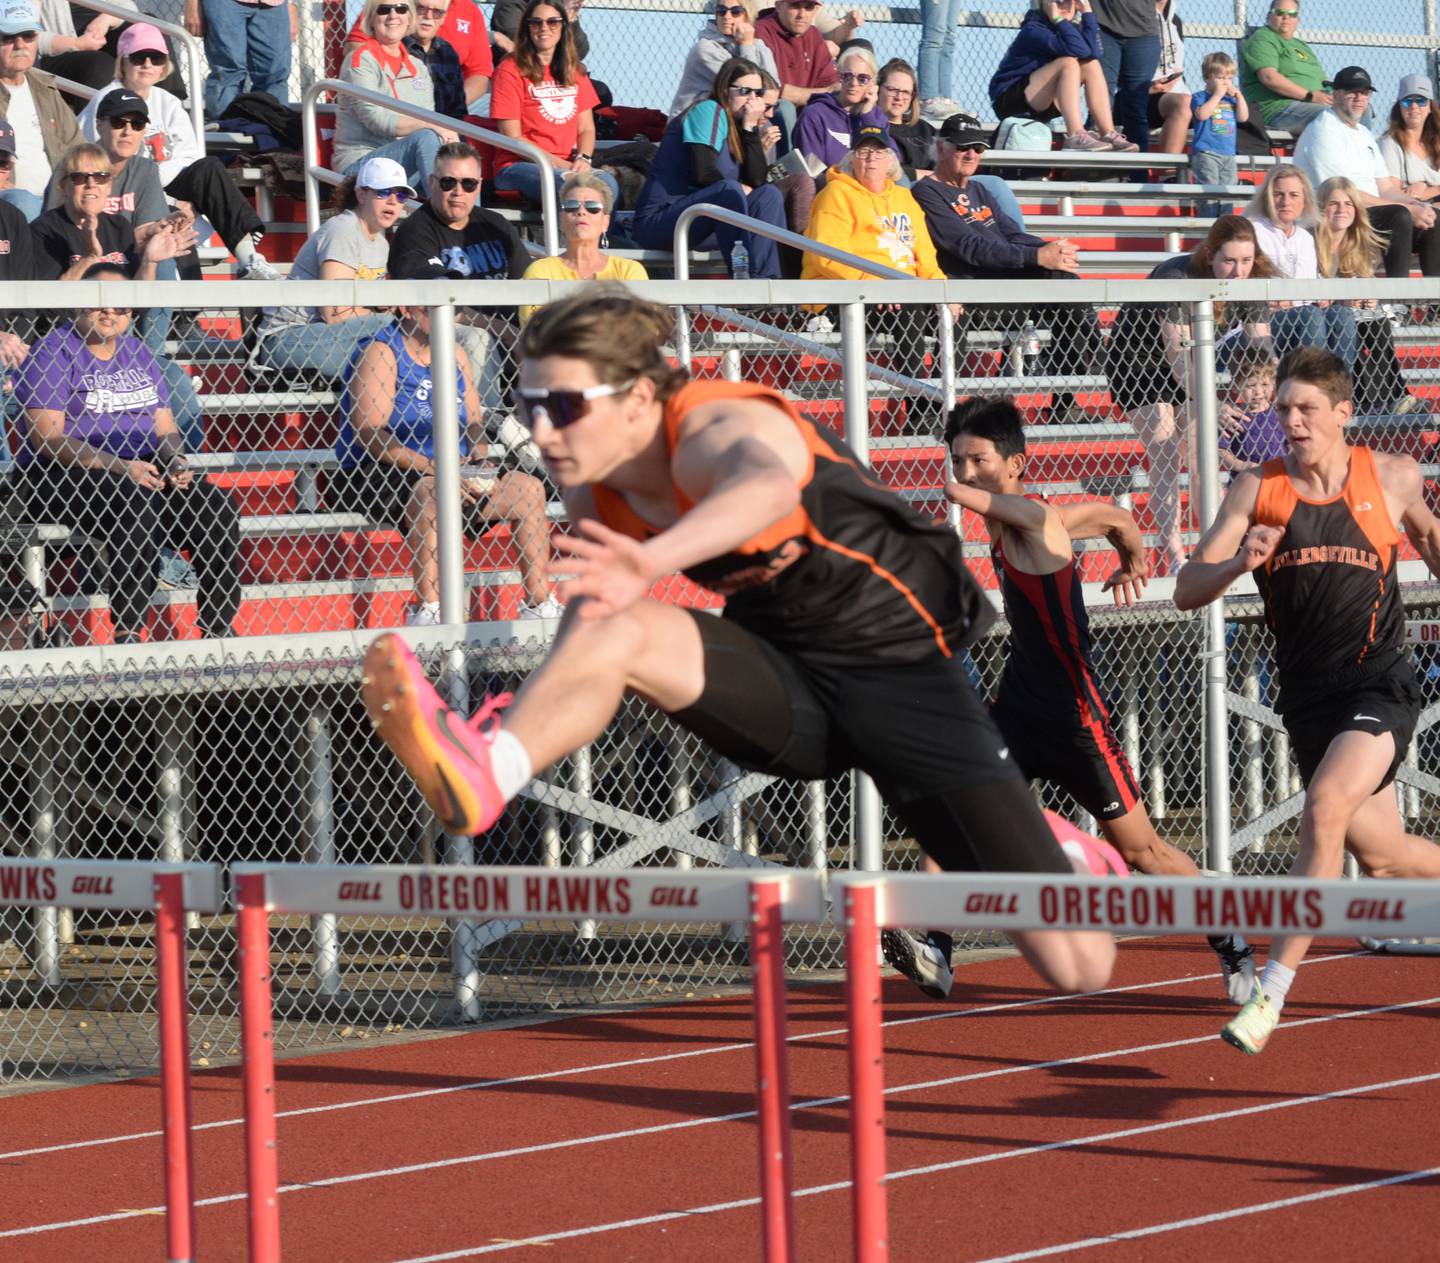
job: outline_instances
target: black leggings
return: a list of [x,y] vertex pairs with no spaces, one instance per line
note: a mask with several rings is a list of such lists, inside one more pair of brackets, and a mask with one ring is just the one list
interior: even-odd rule
[[232,179],[227,168],[218,157],[208,155],[186,166],[164,189],[170,197],[192,203],[198,213],[214,227],[227,247],[233,252],[237,244],[246,237],[263,230],[264,224]]

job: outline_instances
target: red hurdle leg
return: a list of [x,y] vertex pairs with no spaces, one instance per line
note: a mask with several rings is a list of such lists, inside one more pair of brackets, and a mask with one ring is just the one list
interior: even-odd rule
[[854,1246],[856,1263],[881,1263],[888,1259],[888,1230],[885,1181],[886,1173],[882,1018],[877,907],[878,884],[845,884],[846,988],[849,1031],[849,1069],[851,1105]]
[[238,966],[240,985],[244,1112],[245,1116],[249,1244],[248,1263],[280,1263],[280,1240],[272,1011],[266,878],[263,874],[243,874],[236,877],[238,912]]
[[162,1122],[165,1163],[166,1247],[168,1263],[191,1263],[195,1256],[194,1179],[189,1061],[186,941],[183,873],[157,874],[152,881],[155,895],[157,1002],[162,1090]]
[[764,1258],[767,1263],[789,1263],[794,1257],[795,1246],[792,1195],[792,1158],[787,1059],[786,1011],[781,884],[774,879],[749,883],[750,933],[753,982]]

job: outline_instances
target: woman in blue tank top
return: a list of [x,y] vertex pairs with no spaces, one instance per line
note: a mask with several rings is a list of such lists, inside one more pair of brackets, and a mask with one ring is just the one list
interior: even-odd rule
[[[359,343],[346,369],[341,403],[342,419],[335,450],[341,470],[327,482],[327,497],[333,507],[363,514],[373,522],[405,533],[416,591],[405,618],[406,625],[432,625],[440,622],[434,466],[434,421],[429,308],[400,307],[396,319]],[[470,533],[478,535],[498,521],[510,520],[525,596],[518,617],[560,617],[561,607],[550,595],[546,567],[550,553],[544,486],[533,476],[515,471],[480,477],[473,471],[461,481],[466,522]],[[462,459],[481,459],[487,450],[478,393],[465,355],[457,355],[456,388],[459,401],[458,427]]]

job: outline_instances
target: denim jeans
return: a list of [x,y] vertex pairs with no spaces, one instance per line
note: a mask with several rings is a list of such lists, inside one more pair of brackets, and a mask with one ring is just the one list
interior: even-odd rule
[[357,176],[362,165],[371,158],[380,157],[393,159],[403,167],[408,181],[421,201],[428,196],[428,177],[434,165],[436,155],[442,143],[439,134],[427,127],[385,144],[364,154],[347,165],[342,174],[346,176]]
[[[155,307],[144,309],[139,315],[138,324],[141,337],[157,357],[163,357],[173,315],[173,309]],[[165,281],[181,279],[176,259],[165,259],[156,264],[156,280]]]
[[1286,101],[1273,116],[1265,120],[1266,127],[1298,133],[1329,107],[1314,102],[1296,101]]
[[1017,226],[1024,228],[1024,218],[1023,211],[1018,200],[1004,179],[994,175],[977,174],[970,177],[971,181],[984,188],[993,207],[1013,220]]
[[253,91],[269,93],[282,103],[289,101],[288,84],[291,66],[291,47],[288,4],[270,7],[231,0],[202,0],[205,54],[210,69],[204,88],[205,113],[210,120],[218,120],[236,96],[245,91],[247,75]]
[[[537,206],[541,204],[540,168],[534,163],[521,161],[510,164],[496,173],[493,181],[494,189],[518,192],[527,201]],[[594,169],[593,174],[597,175],[611,189],[612,205],[618,206],[620,199],[618,183],[608,172]],[[554,172],[557,196],[564,181],[570,173],[557,168]]]
[[918,94],[921,100],[937,97],[953,97],[954,57],[957,41],[959,16],[967,6],[963,0],[920,0],[922,28],[917,60]]
[[33,222],[43,211],[43,200],[35,194],[23,189],[13,188],[0,191],[0,200],[9,203],[22,213],[27,222]]
[[375,314],[329,324],[319,321],[301,325],[285,326],[270,333],[261,340],[258,359],[265,367],[285,373],[300,372],[334,381],[340,379],[358,343],[391,321],[389,315]]
[[1112,98],[1116,127],[1143,151],[1149,147],[1148,97],[1160,56],[1161,46],[1159,35],[1128,37],[1122,38],[1101,30],[1102,50],[1101,63],[1105,79]]
[[[1193,183],[1203,185],[1234,185],[1238,178],[1238,167],[1236,154],[1224,154],[1204,150],[1192,152],[1190,156],[1190,170]],[[1219,201],[1199,203],[1198,214],[1203,217],[1219,216],[1224,208]]]
[[[683,211],[693,204],[711,203],[763,221],[778,228],[787,228],[783,194],[776,186],[767,184],[755,188],[747,195],[739,181],[723,181],[675,200],[643,220],[636,218],[632,227],[633,238],[642,248],[665,250],[672,249],[675,224]],[[688,245],[690,250],[718,248],[729,266],[735,244],[743,241],[749,255],[751,278],[778,279],[780,274],[777,246],[772,238],[741,231],[727,224],[701,219],[689,230]]]
[[1354,309],[1341,303],[1333,303],[1326,307],[1310,304],[1272,311],[1270,320],[1276,353],[1279,357],[1301,346],[1327,347],[1350,368],[1354,365],[1358,348],[1358,338]]
[[204,421],[203,412],[192,379],[180,365],[161,356],[158,361],[163,371],[169,393],[171,411],[182,438],[184,450],[191,453],[204,451]]

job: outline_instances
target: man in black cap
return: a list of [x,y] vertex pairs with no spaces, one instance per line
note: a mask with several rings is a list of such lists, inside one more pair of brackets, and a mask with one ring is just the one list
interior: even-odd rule
[[[990,133],[963,114],[946,119],[937,136],[935,167],[931,175],[918,181],[911,190],[924,212],[942,271],[951,279],[1024,280],[1072,279],[1079,273],[1076,246],[1065,238],[1049,241],[1027,232],[1003,210],[986,182],[974,180],[983,152],[991,147]],[[972,328],[978,323],[1016,335],[1028,324],[1051,329],[1050,349],[1045,358],[1045,371],[1063,375],[1094,373],[1103,369],[1104,344],[1093,311],[1085,306],[1026,303],[1019,294],[1014,305],[969,307],[964,318]],[[1056,395],[1053,413],[1060,414],[1069,402],[1068,396]]]
[[1385,252],[1386,276],[1401,279],[1409,275],[1411,253],[1418,254],[1422,271],[1427,277],[1440,276],[1440,234],[1433,205],[1407,195],[1401,181],[1390,174],[1374,136],[1363,123],[1375,88],[1363,67],[1347,66],[1325,85],[1331,89],[1332,104],[1308,126],[1296,144],[1294,160],[1317,188],[1326,180],[1341,175],[1353,182],[1375,228],[1389,236]]

